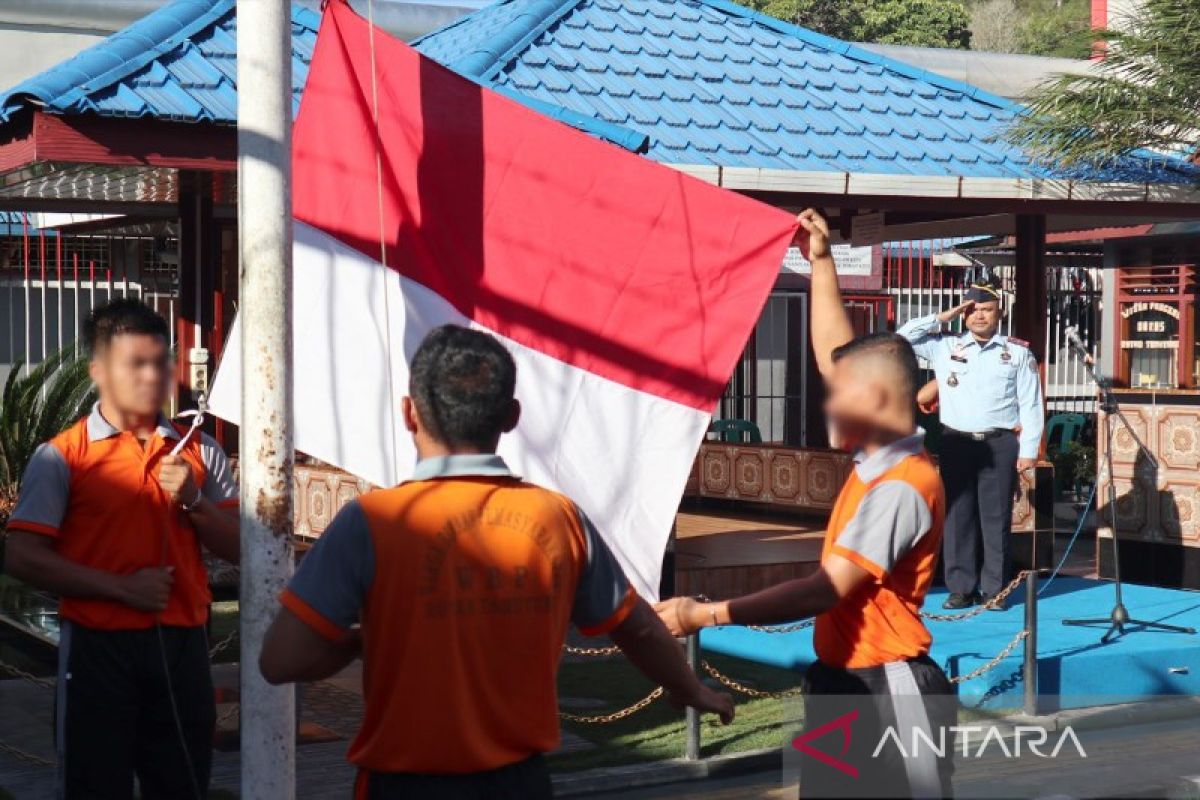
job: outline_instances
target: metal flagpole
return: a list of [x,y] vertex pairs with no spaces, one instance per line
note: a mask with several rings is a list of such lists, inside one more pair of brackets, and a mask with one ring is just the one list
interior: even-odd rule
[[295,700],[293,688],[266,684],[257,668],[262,641],[293,565],[290,535],[293,520],[292,279],[291,130],[292,119],[290,2],[286,0],[237,0],[238,165],[238,211],[242,366],[242,423],[240,429],[241,534],[240,637],[241,644],[241,797],[245,799],[286,800],[295,797]]

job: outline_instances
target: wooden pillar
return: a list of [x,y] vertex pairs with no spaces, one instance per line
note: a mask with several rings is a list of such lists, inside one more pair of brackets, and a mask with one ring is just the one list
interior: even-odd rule
[[1016,336],[1029,342],[1039,364],[1044,366],[1048,315],[1047,286],[1044,257],[1046,238],[1046,220],[1044,215],[1020,214],[1016,218],[1016,240],[1015,255],[1016,277],[1016,300],[1013,312],[1013,331]]

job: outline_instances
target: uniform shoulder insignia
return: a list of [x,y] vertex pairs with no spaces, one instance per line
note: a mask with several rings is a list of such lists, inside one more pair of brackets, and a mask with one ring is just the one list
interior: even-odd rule
[[1008,344],[1013,344],[1021,346],[1026,348],[1030,348],[1030,343],[1022,339],[1010,336],[1006,340]]

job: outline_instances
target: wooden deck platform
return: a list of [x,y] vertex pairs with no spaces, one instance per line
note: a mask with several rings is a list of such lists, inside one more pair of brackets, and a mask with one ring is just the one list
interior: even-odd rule
[[819,563],[824,526],[821,520],[774,513],[699,509],[680,511],[676,521],[675,588],[677,594],[703,594],[715,599],[722,599],[757,590],[781,581],[810,574]]

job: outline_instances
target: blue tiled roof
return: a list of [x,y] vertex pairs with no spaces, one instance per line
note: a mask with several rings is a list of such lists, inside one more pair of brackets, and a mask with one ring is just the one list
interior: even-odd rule
[[[175,0],[70,59],[0,94],[0,121],[5,121],[33,100],[52,113],[69,114],[89,112],[108,117],[151,117],[175,121],[236,123],[236,39],[235,0]],[[293,96],[297,106],[305,80],[320,18],[315,11],[292,4]]]
[[[650,136],[650,157],[665,163],[884,174],[1016,178],[1049,176],[1017,149],[997,138],[1021,106],[981,90],[720,0],[502,0],[416,41],[416,46],[427,55],[487,85],[611,123]],[[1130,158],[1121,168],[1078,176],[1094,179],[1179,182],[1176,163],[1157,158]]]

